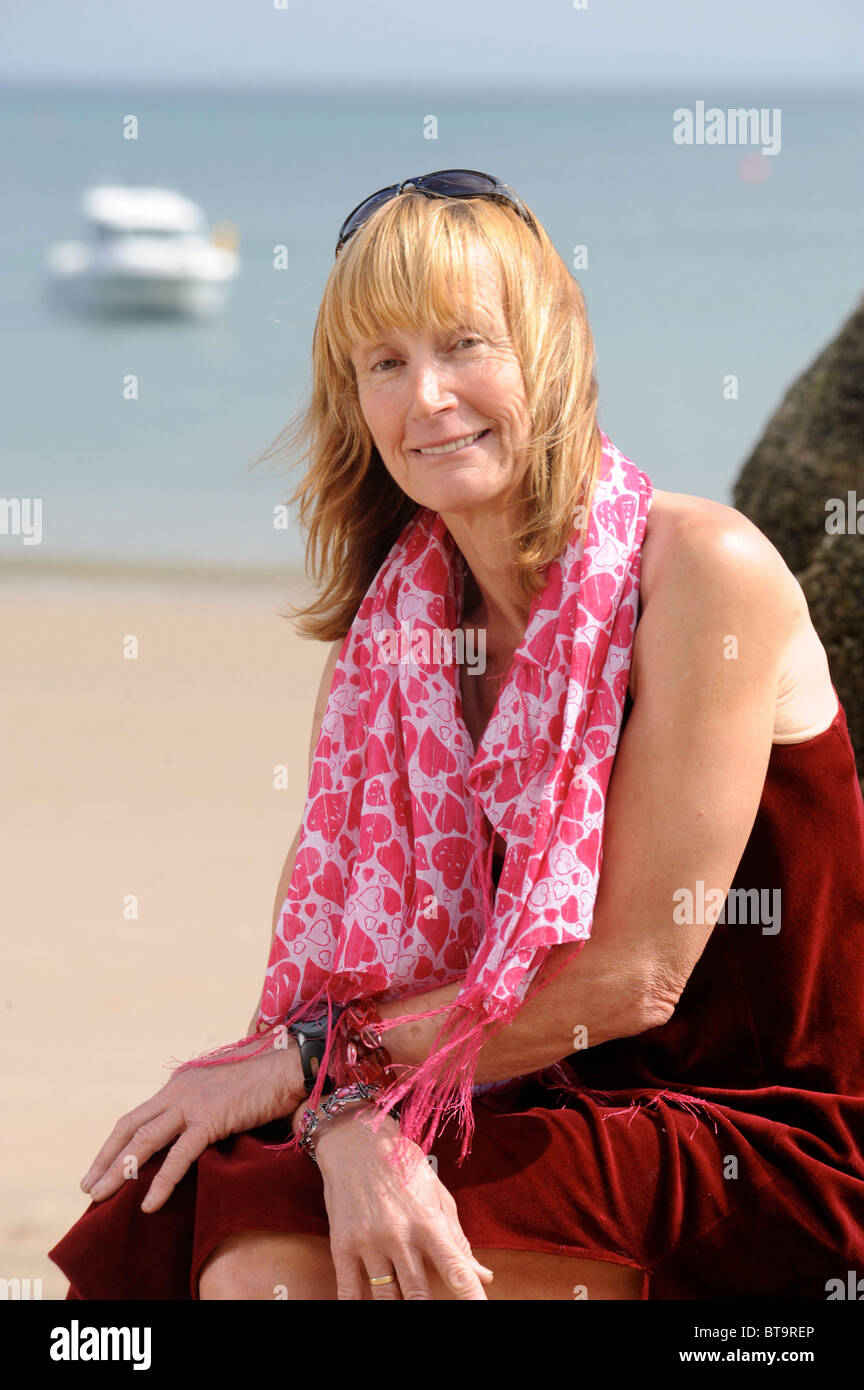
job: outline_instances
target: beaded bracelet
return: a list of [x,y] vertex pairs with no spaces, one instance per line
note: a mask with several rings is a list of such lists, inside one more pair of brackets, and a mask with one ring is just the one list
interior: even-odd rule
[[[380,1092],[380,1087],[367,1084],[361,1081],[347,1086],[338,1087],[329,1094],[319,1107],[322,1115],[331,1118],[346,1106],[371,1100]],[[299,1146],[306,1150],[312,1160],[317,1163],[313,1138],[320,1125],[320,1119],[317,1111],[305,1107],[299,1137]]]
[[334,1030],[332,1069],[338,1081],[344,1084],[363,1083],[381,1088],[389,1084],[388,1070],[392,1065],[392,1059],[382,1040],[381,1031],[382,1020],[372,1000],[358,1001],[348,1005],[342,1013]]

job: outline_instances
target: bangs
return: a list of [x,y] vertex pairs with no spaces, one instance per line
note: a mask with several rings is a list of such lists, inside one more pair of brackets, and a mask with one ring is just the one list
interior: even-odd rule
[[321,307],[321,329],[331,352],[346,370],[353,371],[349,353],[361,342],[376,341],[391,330],[452,332],[476,326],[473,290],[477,267],[478,243],[490,252],[490,263],[504,299],[502,264],[495,238],[487,235],[488,223],[507,219],[500,232],[512,240],[513,220],[501,206],[485,199],[456,201],[425,198],[422,194],[403,194],[381,208],[344,248],[331,273]]

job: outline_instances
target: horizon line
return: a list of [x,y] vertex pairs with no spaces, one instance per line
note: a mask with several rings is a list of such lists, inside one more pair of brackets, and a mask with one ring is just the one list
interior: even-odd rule
[[[375,80],[350,84],[339,78],[324,78],[314,81],[288,79],[282,87],[269,81],[255,82],[241,81],[217,84],[189,79],[176,80],[137,78],[100,78],[10,77],[0,72],[0,92],[27,91],[121,94],[131,92],[173,94],[275,97],[286,99],[324,93],[345,98],[374,97],[378,100],[416,98],[423,78],[403,85]],[[459,79],[441,82],[429,78],[430,96],[449,95],[469,101],[493,94],[548,96],[628,96],[658,95],[687,88],[712,87],[717,93],[759,84],[799,94],[864,98],[864,85],[852,78],[764,77],[731,77],[715,78],[689,75],[683,79],[662,76],[652,81],[582,82],[577,86],[563,78],[534,83],[529,81],[516,85],[507,79],[483,83],[472,80],[470,90],[462,90],[468,84]]]

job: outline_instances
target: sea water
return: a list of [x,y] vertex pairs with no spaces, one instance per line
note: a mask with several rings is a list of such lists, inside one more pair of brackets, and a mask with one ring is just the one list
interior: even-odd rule
[[[273,513],[299,480],[298,471],[247,468],[297,409],[309,384],[313,322],[343,218],[365,195],[392,181],[449,166],[480,168],[511,182],[534,209],[584,289],[596,342],[600,423],[615,444],[650,474],[656,486],[730,502],[731,482],[787,388],[838,329],[861,293],[861,101],[759,90],[582,94],[572,91],[474,96],[425,90],[411,97],[326,91],[232,94],[143,91],[7,90],[0,95],[0,162],[5,214],[0,220],[1,496],[43,499],[40,543],[0,534],[0,560],[142,562],[250,568],[301,567],[305,542],[296,524],[276,530]],[[60,313],[46,292],[45,256],[51,243],[80,235],[79,199],[84,189],[100,180],[170,186],[200,202],[210,220],[229,219],[239,230],[242,267],[224,314],[208,322],[107,321]],[[719,106],[763,106],[782,111],[782,147],[753,171],[752,150],[673,141],[675,110],[698,100]],[[123,139],[124,119],[137,116],[138,140]]]

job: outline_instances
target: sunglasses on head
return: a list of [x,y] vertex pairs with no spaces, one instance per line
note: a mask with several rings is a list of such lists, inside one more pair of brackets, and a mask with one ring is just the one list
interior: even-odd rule
[[337,257],[345,243],[369,218],[382,205],[405,191],[417,191],[429,196],[470,198],[475,197],[488,197],[510,204],[536,234],[536,224],[511,187],[493,176],[474,170],[450,169],[408,179],[380,190],[366,198],[348,215],[341,227],[335,253]]

